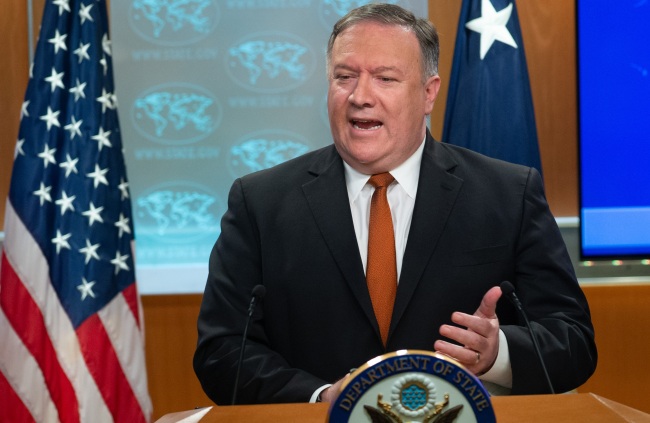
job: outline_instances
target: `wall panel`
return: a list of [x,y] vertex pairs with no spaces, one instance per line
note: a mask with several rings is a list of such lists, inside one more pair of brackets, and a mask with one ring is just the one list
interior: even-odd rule
[[650,361],[647,356],[650,349],[650,314],[647,310],[650,306],[650,285],[630,285],[612,284],[610,285],[591,285],[583,287],[591,309],[599,355],[597,369],[593,377],[578,390],[582,392],[593,392],[604,397],[632,407],[650,414],[648,379],[650,372]]
[[13,0],[2,5],[3,10],[0,14],[0,26],[3,32],[3,39],[13,41],[0,43],[0,57],[2,57],[0,69],[0,231],[4,226],[4,216],[5,204],[8,191],[15,144],[17,140],[20,109],[28,80],[28,48],[27,25],[27,2],[22,0]]
[[192,367],[192,359],[198,337],[196,325],[202,295],[172,295],[170,296],[143,296],[142,300],[144,311],[147,369],[149,389],[154,408],[154,420],[167,413],[195,408],[213,404],[204,393]]

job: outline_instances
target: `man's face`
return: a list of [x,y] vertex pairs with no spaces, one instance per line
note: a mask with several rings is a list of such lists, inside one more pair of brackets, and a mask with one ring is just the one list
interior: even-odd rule
[[333,45],[329,69],[328,111],[332,135],[338,152],[349,165],[364,174],[374,174],[392,170],[413,154],[424,138],[426,126],[426,116],[431,113],[440,84],[440,77],[434,76],[423,82],[420,48],[416,36],[411,32],[397,26],[391,26],[365,21],[348,28],[338,36]]

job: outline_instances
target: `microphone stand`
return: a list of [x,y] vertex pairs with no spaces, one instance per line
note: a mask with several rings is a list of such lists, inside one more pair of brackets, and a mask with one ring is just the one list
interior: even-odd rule
[[516,295],[514,286],[508,281],[503,281],[500,286],[504,295],[510,300],[523,318],[526,326],[528,328],[529,334],[532,340],[535,351],[542,368],[543,372],[551,394],[555,394],[555,392],[551,380],[544,362],[538,342],[535,336],[531,325],[521,303]]
[[246,345],[249,326],[257,303],[256,299],[262,299],[266,292],[266,288],[262,285],[257,285],[252,289],[251,299],[248,310],[248,314],[242,337],[239,359],[238,360],[234,385],[231,403],[231,405],[236,405],[236,398],[239,387],[239,379]]

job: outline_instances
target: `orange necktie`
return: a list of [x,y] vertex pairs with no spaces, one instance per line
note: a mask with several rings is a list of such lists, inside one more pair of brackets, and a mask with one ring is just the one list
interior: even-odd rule
[[397,288],[397,274],[394,231],[390,209],[387,198],[387,188],[394,181],[394,177],[389,173],[375,174],[370,178],[369,183],[375,187],[371,201],[366,279],[375,315],[378,322],[383,343],[386,344]]

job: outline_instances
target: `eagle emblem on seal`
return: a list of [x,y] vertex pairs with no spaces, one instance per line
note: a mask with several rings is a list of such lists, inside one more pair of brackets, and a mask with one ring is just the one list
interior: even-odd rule
[[432,381],[421,375],[408,375],[400,378],[393,384],[389,402],[383,401],[383,394],[378,394],[376,407],[364,404],[364,409],[371,419],[371,423],[404,423],[411,422],[434,423],[451,423],[455,421],[463,408],[462,404],[449,408],[449,394],[444,394],[442,402],[436,403],[436,387]]

